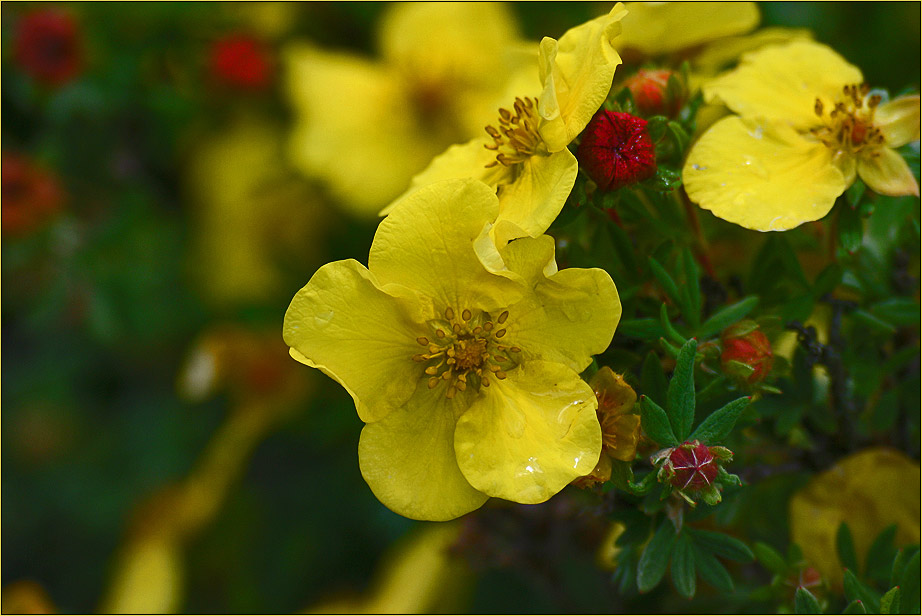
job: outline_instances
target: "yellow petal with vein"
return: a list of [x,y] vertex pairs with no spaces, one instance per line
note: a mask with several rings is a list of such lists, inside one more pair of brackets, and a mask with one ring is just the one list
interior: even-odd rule
[[628,12],[622,21],[622,33],[616,45],[618,49],[634,49],[651,56],[662,55],[675,51],[709,42],[717,38],[746,32],[756,27],[760,18],[755,2],[630,2],[626,6]]
[[885,147],[881,147],[874,150],[868,155],[862,157],[858,160],[857,167],[858,174],[868,187],[880,194],[891,196],[919,195],[919,187],[910,167],[903,157],[895,151]]
[[524,362],[503,380],[492,378],[489,388],[484,388],[458,422],[455,434],[455,449],[459,466],[470,484],[489,495],[521,503],[543,503],[577,477],[590,473],[599,459],[601,448],[601,432],[595,412],[596,400],[591,388],[573,371],[560,364],[540,361]]
[[738,117],[734,116],[718,121],[693,145],[682,172],[685,188],[691,200],[725,220],[759,231],[777,231],[789,229],[808,221],[818,220],[827,214],[847,186],[843,173],[832,163],[832,152],[822,144],[808,141],[785,125],[753,122],[745,123]]

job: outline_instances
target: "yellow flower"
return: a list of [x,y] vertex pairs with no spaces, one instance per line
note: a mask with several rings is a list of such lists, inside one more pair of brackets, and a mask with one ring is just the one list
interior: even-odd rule
[[622,309],[610,276],[600,269],[572,269],[557,271],[552,237],[522,238],[497,251],[489,237],[490,222],[498,216],[498,200],[492,188],[474,179],[444,181],[419,189],[380,223],[371,247],[367,269],[352,259],[324,265],[295,297],[286,313],[283,334],[294,358],[335,378],[352,396],[364,427],[358,448],[361,472],[379,500],[397,513],[416,519],[448,520],[480,507],[490,495],[526,504],[544,502],[576,477],[588,473],[599,458],[601,437],[593,391],[578,375],[610,342]]
[[920,466],[898,451],[882,448],[874,448],[858,452],[840,461],[832,468],[816,477],[793,497],[790,504],[791,539],[803,548],[805,558],[828,580],[837,586],[841,582],[842,570],[836,554],[835,540],[837,530],[842,521],[847,523],[853,536],[859,562],[864,562],[868,549],[876,536],[890,524],[897,524],[897,545],[918,543],[920,539]]
[[481,180],[497,190],[501,206],[491,234],[499,247],[514,238],[541,235],[558,215],[575,181],[579,163],[567,147],[580,133],[605,100],[610,90],[615,69],[622,61],[612,45],[620,32],[620,21],[627,12],[619,2],[608,14],[568,30],[559,41],[546,37],[539,43],[538,80],[532,75],[520,75],[508,88],[516,92],[512,110],[501,109],[497,124],[488,126],[486,135],[452,147],[434,159],[426,169],[414,177],[410,189],[381,212],[384,216],[403,198],[417,188],[444,179],[469,177]]
[[887,195],[919,195],[918,185],[906,161],[893,149],[919,138],[919,95],[903,97],[881,104],[881,97],[867,89],[860,71],[824,45],[800,40],[786,45],[767,47],[745,56],[738,68],[709,82],[704,88],[706,100],[722,102],[738,115],[725,118],[713,125],[691,149],[683,170],[683,182],[690,198],[719,217],[750,229],[765,231],[790,229],[804,222],[821,219],[858,175],[875,192]]
[[517,51],[517,27],[508,9],[498,3],[411,3],[390,5],[383,15],[380,30],[380,62],[350,54],[325,51],[304,43],[293,44],[286,50],[287,90],[297,118],[290,144],[290,156],[295,165],[309,176],[323,180],[345,208],[360,216],[372,216],[406,188],[412,176],[449,144],[464,140],[482,131],[482,115],[498,105],[508,75],[525,60]]

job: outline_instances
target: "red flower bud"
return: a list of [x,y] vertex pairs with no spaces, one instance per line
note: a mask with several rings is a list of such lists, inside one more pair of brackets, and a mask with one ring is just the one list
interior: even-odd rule
[[584,131],[577,152],[578,162],[602,191],[612,191],[645,180],[655,175],[657,169],[653,142],[646,130],[647,120],[625,113],[602,110],[593,117]]
[[210,63],[212,74],[219,82],[238,89],[254,91],[264,89],[269,83],[272,69],[270,52],[260,41],[243,34],[230,34],[214,43],[211,50]]
[[[773,363],[773,354],[771,345],[765,334],[758,330],[756,324],[750,321],[744,321],[726,329],[721,336],[723,349],[721,356],[721,363],[725,372],[733,376],[737,376],[748,384],[755,384],[764,380],[771,370]],[[752,372],[741,373],[732,362],[737,362],[751,368]]]
[[37,80],[50,86],[60,86],[74,78],[81,70],[83,63],[83,54],[76,24],[70,15],[55,9],[44,9],[28,13],[21,18],[17,27],[13,52],[15,60],[29,74]]
[[666,464],[671,467],[674,474],[671,480],[672,485],[681,490],[695,491],[712,485],[718,473],[718,462],[708,447],[696,440],[684,443],[673,450]]
[[655,70],[641,69],[622,84],[630,90],[637,109],[639,113],[646,116],[661,115],[672,117],[678,113],[685,101],[684,91],[682,96],[669,96],[667,86],[670,76],[675,75],[679,79],[679,75],[670,70],[663,69]]
[[2,220],[2,231],[5,236],[26,234],[37,229],[47,222],[60,208],[63,201],[63,193],[57,180],[51,173],[33,164],[25,158],[15,154],[4,153],[2,157]]

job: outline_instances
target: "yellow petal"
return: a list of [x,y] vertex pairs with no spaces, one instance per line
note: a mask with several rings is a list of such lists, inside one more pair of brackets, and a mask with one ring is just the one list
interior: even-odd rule
[[803,548],[805,557],[826,578],[836,584],[842,579],[842,571],[836,555],[835,540],[837,530],[841,522],[847,522],[852,533],[859,562],[863,562],[873,540],[889,524],[897,524],[897,546],[920,542],[920,470],[918,464],[897,451],[883,448],[874,448],[861,451],[841,460],[832,468],[816,477],[804,488],[794,495],[790,503],[791,539]]
[[847,186],[841,172],[832,162],[832,152],[823,145],[807,141],[787,126],[757,122],[745,123],[738,117],[734,116],[717,121],[693,146],[683,169],[683,182],[690,199],[722,219],[759,231],[784,230],[824,217]]
[[499,188],[499,213],[493,232],[497,246],[503,246],[511,240],[524,235],[536,237],[544,233],[559,214],[574,184],[578,170],[578,162],[570,151],[566,148],[549,156],[534,155],[518,167],[516,181]]
[[523,363],[503,380],[491,379],[490,387],[483,389],[458,422],[455,434],[455,448],[459,465],[470,484],[486,494],[521,503],[543,503],[577,477],[590,473],[599,459],[601,448],[601,434],[595,412],[596,400],[591,388],[574,372],[561,364],[535,361]]
[[805,130],[817,124],[818,119],[815,113],[815,102],[819,96],[827,109],[832,109],[844,86],[863,82],[861,72],[828,47],[811,41],[795,41],[784,45],[771,45],[745,55],[738,68],[705,84],[704,91],[707,102],[721,101],[733,111],[745,117],[758,117],[786,122],[798,130]]
[[434,158],[425,169],[413,176],[409,188],[381,211],[378,215],[387,216],[400,201],[421,187],[444,180],[452,179],[475,178],[494,187],[504,183],[511,182],[514,177],[510,168],[498,164],[491,167],[486,166],[496,161],[496,152],[485,147],[494,142],[490,139],[485,137],[474,139],[466,143],[453,145]]
[[762,29],[747,35],[725,37],[706,45],[702,51],[694,56],[694,71],[688,83],[692,89],[698,89],[700,82],[700,76],[707,75],[711,77],[728,65],[734,62],[743,54],[766,46],[786,43],[797,40],[812,40],[812,32],[806,29],[775,27]]
[[409,310],[405,310],[400,301],[386,294],[362,265],[352,259],[328,264],[320,268],[306,285],[294,297],[285,315],[283,330],[284,341],[292,348],[292,356],[309,366],[316,367],[343,385],[353,398],[360,418],[366,422],[380,419],[409,400],[422,374],[421,365],[411,359],[422,349],[416,341],[424,326],[415,326]]
[[405,188],[413,174],[422,169],[431,157],[444,147],[444,141],[430,139],[419,129],[397,75],[385,67],[349,55],[323,52],[304,45],[289,47],[285,54],[288,93],[296,114],[295,124],[289,144],[289,155],[294,165],[307,175],[324,180],[333,194],[355,215],[372,216]]
[[919,187],[911,169],[903,157],[894,150],[886,147],[882,147],[872,150],[869,154],[859,158],[857,165],[858,174],[868,187],[880,194],[891,196],[919,195]]
[[615,69],[622,62],[613,45],[621,30],[620,20],[627,14],[622,4],[618,3],[605,15],[568,30],[559,41],[546,37],[540,42],[539,74],[543,87],[538,106],[540,116],[539,131],[549,151],[554,152],[564,149],[585,127],[606,98],[611,87]]
[[535,239],[525,238],[512,242],[502,250],[501,254],[509,269],[522,276],[533,291],[516,304],[510,306],[507,327],[509,343],[521,347],[526,357],[562,363],[579,373],[591,363],[591,355],[603,352],[610,343],[621,314],[621,305],[617,290],[609,274],[601,269],[566,269],[555,272],[556,267],[549,267],[548,253],[553,260],[553,242],[545,237]]
[[459,396],[452,400],[446,399],[444,388],[428,389],[424,383],[404,406],[392,412],[382,420],[366,425],[362,432],[359,443],[359,462],[361,473],[377,498],[392,511],[411,519],[441,521],[452,519],[478,508],[487,500],[487,496],[474,489],[463,476],[457,464],[454,448],[455,422],[468,398]]
[[630,2],[626,6],[628,12],[622,21],[622,33],[616,44],[617,49],[635,49],[647,55],[661,55],[705,43],[717,38],[746,32],[756,27],[759,20],[758,10],[754,2]]
[[442,314],[448,306],[456,310],[479,308],[488,311],[503,307],[518,300],[522,292],[517,282],[489,273],[482,264],[474,248],[476,240],[489,232],[489,225],[498,214],[498,201],[493,188],[477,180],[465,179],[438,182],[421,188],[400,201],[378,227],[369,256],[369,267],[381,284],[397,283],[434,300],[434,314]]
[[887,145],[893,149],[915,140],[920,140],[920,95],[900,97],[881,105],[875,110],[874,125],[881,130]]

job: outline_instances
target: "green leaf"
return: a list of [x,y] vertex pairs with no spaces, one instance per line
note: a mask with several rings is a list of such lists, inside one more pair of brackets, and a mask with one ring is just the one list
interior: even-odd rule
[[694,371],[697,340],[689,339],[680,350],[675,369],[668,386],[666,410],[674,433],[679,442],[684,442],[691,429],[694,419],[695,405]]
[[720,556],[734,561],[743,562],[751,562],[755,557],[752,551],[747,545],[740,540],[726,534],[714,531],[697,529],[691,530],[695,544],[705,550]]
[[892,334],[896,332],[896,327],[872,314],[862,309],[858,309],[851,312],[850,316],[857,321],[872,328],[882,333]]
[[896,554],[896,550],[894,546],[894,541],[897,529],[897,524],[892,524],[885,528],[875,539],[871,545],[866,556],[865,573],[866,578],[874,580],[886,581],[888,579],[893,560]]
[[851,532],[847,524],[843,521],[839,526],[836,535],[836,548],[839,559],[843,567],[850,569],[854,571],[858,570],[858,562]]
[[761,542],[756,542],[753,547],[754,554],[758,561],[769,571],[775,574],[783,576],[787,573],[788,566],[782,555],[769,545]]
[[889,299],[876,303],[869,308],[870,312],[881,319],[895,326],[912,326],[918,324],[920,317],[920,306],[913,299],[897,297]]
[[864,194],[866,186],[860,178],[856,178],[853,184],[847,189],[846,194],[847,200],[850,206],[854,208],[861,202],[861,198]]
[[901,611],[904,613],[915,614],[920,612],[920,553],[917,548],[915,552],[904,567],[900,576],[899,585],[901,589]]
[[628,319],[620,322],[617,329],[619,334],[629,337],[643,340],[656,339],[665,336],[666,334],[659,320],[651,318]]
[[673,551],[671,565],[671,571],[672,579],[679,594],[689,599],[695,596],[696,584],[696,575],[694,558],[690,536],[683,532],[677,538]]
[[665,411],[654,402],[648,396],[641,396],[639,402],[641,414],[642,426],[644,431],[649,437],[660,445],[669,446],[676,446],[680,443],[676,438],[670,426],[670,423]]
[[847,600],[851,601],[858,599],[862,601],[868,611],[876,613],[879,612],[879,595],[860,581],[850,569],[845,569],[843,579],[844,594]]
[[681,254],[681,259],[685,280],[685,284],[683,288],[685,299],[684,303],[689,307],[689,313],[685,315],[689,325],[693,328],[697,328],[700,323],[702,300],[701,296],[698,269],[691,251],[688,247],[685,247]]
[[861,600],[857,599],[850,602],[842,612],[844,614],[867,614],[867,610],[864,604]]
[[894,614],[899,613],[900,607],[900,587],[894,587],[882,596],[880,604],[880,610],[881,614]]
[[832,263],[823,270],[817,277],[814,283],[813,293],[816,298],[821,297],[827,293],[832,292],[839,284],[843,274],[843,267],[837,263]]
[[732,324],[747,316],[759,303],[759,297],[752,295],[745,298],[729,306],[723,308],[710,317],[697,329],[696,334],[698,338],[705,339],[721,331]]
[[676,146],[679,151],[684,151],[686,148],[690,140],[689,136],[681,126],[681,125],[674,121],[670,121],[668,124],[669,131],[675,142]]
[[729,403],[712,413],[706,418],[701,423],[687,440],[698,440],[705,444],[714,445],[721,443],[730,433],[743,410],[751,401],[751,397],[743,397]]
[[853,254],[857,252],[861,247],[863,235],[862,219],[857,211],[849,207],[838,207],[839,216],[838,221],[839,241],[841,245],[848,253]]
[[668,519],[664,519],[660,526],[646,547],[638,563],[637,580],[638,589],[642,592],[647,592],[656,586],[661,580],[665,573],[676,538],[675,530]]
[[695,545],[694,550],[695,563],[700,574],[703,579],[716,589],[725,592],[732,592],[734,587],[732,579],[726,569],[717,559],[714,555],[701,549]]
[[669,319],[667,306],[664,302],[661,306],[660,315],[660,323],[663,329],[672,341],[680,345],[684,345],[687,339],[683,336],[674,328]]
[[795,614],[822,614],[818,600],[810,591],[803,587],[798,587],[795,592],[795,603],[794,610]]
[[659,356],[651,350],[647,355],[642,366],[641,375],[641,385],[643,393],[655,401],[664,399],[663,396],[667,388],[667,380],[663,371]]
[[679,307],[683,314],[687,311],[683,307],[683,300],[676,284],[674,280],[662,266],[662,265],[651,256],[648,260],[649,265],[653,274],[660,286],[667,296],[675,305]]

